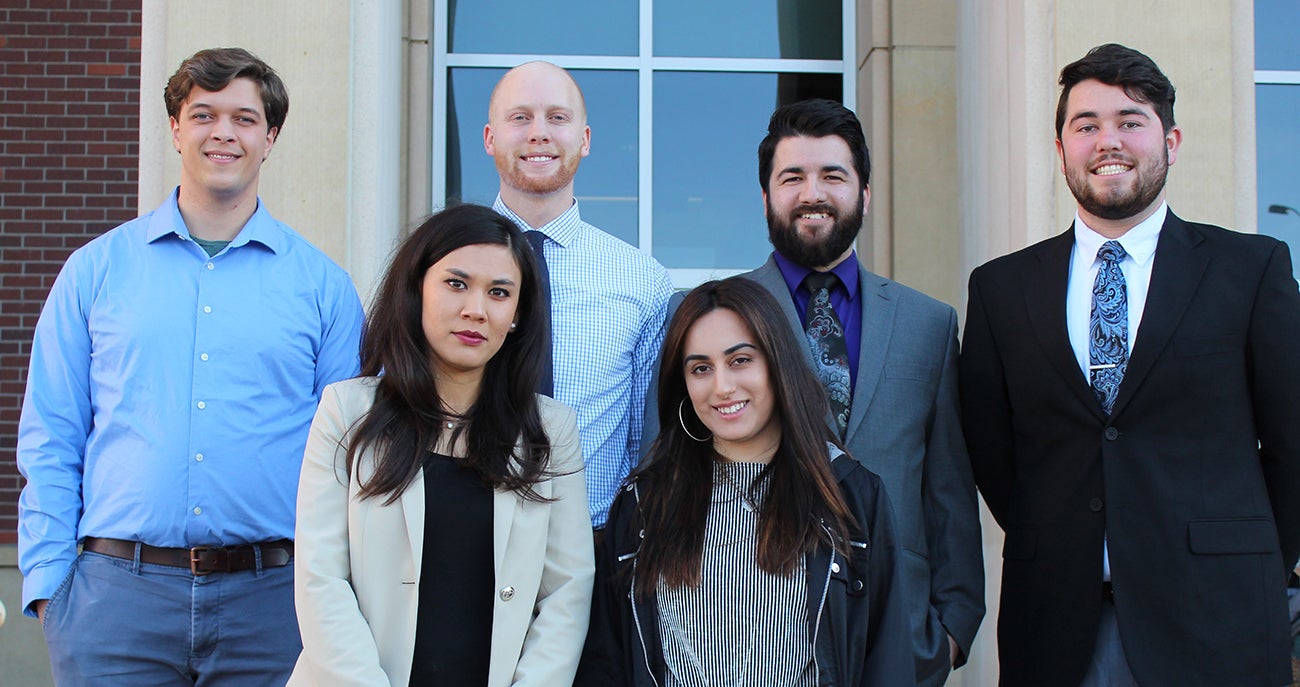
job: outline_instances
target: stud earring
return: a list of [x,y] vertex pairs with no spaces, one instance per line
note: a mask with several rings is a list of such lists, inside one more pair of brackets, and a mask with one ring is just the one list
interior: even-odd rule
[[511,331],[513,331],[517,329],[517,322],[512,322],[509,327]]

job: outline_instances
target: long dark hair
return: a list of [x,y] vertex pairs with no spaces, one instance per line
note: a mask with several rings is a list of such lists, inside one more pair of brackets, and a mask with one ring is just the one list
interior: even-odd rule
[[643,600],[651,597],[660,578],[669,586],[699,585],[705,526],[710,500],[715,454],[710,443],[691,440],[680,422],[690,422],[698,436],[702,424],[689,401],[685,381],[685,342],[690,329],[703,316],[719,308],[735,312],[753,333],[756,345],[767,358],[770,390],[782,431],[778,449],[755,483],[767,480],[767,493],[758,512],[757,564],[763,571],[784,576],[795,572],[801,556],[823,543],[845,553],[852,517],[830,468],[827,443],[840,444],[827,424],[828,408],[825,390],[806,362],[805,356],[777,301],[757,283],[738,277],[703,284],[686,295],[667,331],[661,355],[658,404],[661,429],[641,467],[636,471],[644,533],[637,566],[636,595]]
[[[532,487],[547,476],[550,450],[535,396],[543,337],[549,336],[549,317],[540,300],[541,284],[532,250],[514,223],[486,207],[463,203],[428,217],[396,250],[367,319],[361,346],[361,375],[379,377],[373,406],[354,429],[346,456],[349,475],[363,451],[372,448],[377,456],[374,473],[361,484],[360,497],[387,496],[386,504],[395,501],[420,472],[425,454],[435,447],[448,420],[458,420],[443,409],[432,365],[433,353],[422,327],[422,283],[428,268],[453,251],[469,245],[488,244],[507,246],[521,272],[516,329],[508,335],[498,353],[486,363],[479,396],[467,413],[466,462],[489,486],[515,490],[530,500],[543,500]],[[455,444],[462,430],[458,423],[449,442]],[[522,452],[516,455],[516,440],[521,442]]]

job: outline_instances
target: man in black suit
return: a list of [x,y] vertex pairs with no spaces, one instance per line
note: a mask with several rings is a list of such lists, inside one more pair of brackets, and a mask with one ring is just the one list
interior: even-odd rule
[[960,369],[963,422],[978,487],[1006,535],[999,635],[1001,685],[1281,685],[1289,681],[1285,582],[1300,552],[1300,303],[1287,246],[1273,239],[1180,220],[1165,205],[1165,180],[1182,138],[1173,116],[1174,88],[1148,56],[1114,44],[1099,46],[1061,71],[1056,144],[1067,183],[1078,201],[1076,220],[1065,233],[991,262],[972,273]]

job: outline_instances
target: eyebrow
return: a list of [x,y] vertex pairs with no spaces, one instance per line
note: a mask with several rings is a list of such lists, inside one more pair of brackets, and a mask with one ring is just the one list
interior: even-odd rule
[[[1145,119],[1150,119],[1150,115],[1143,109],[1131,108],[1124,108],[1118,111],[1116,115],[1123,116],[1139,116]],[[1070,124],[1080,119],[1099,118],[1100,116],[1096,111],[1085,111],[1077,113],[1069,119]]]
[[[748,342],[740,342],[728,348],[724,351],[724,355],[730,355],[740,350],[747,348],[757,350],[757,346]],[[691,354],[684,357],[684,362],[690,362],[699,360],[706,361],[710,358],[702,354]]]
[[[447,271],[451,274],[466,279],[472,279],[472,275],[459,268],[447,268]],[[494,285],[515,285],[515,282],[511,279],[504,277],[497,277],[499,278],[492,279],[490,283]]]
[[[825,165],[820,168],[820,172],[838,172],[846,175],[849,174],[849,170],[841,165],[835,164]],[[807,171],[801,166],[789,166],[779,171],[778,176],[786,174],[803,174]]]
[[[215,106],[209,103],[199,101],[188,103],[187,107],[192,110],[194,109],[203,108],[213,109]],[[236,111],[256,115],[260,117],[262,115],[261,111],[254,107],[240,107]]]

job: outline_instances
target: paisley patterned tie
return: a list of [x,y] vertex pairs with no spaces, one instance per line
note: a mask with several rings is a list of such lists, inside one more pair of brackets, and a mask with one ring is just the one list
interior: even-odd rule
[[1119,263],[1128,255],[1118,242],[1111,240],[1102,245],[1096,256],[1102,261],[1094,283],[1090,324],[1089,367],[1092,387],[1105,413],[1110,414],[1126,369],[1128,358],[1128,311],[1126,281]]
[[840,438],[844,437],[851,405],[851,380],[847,349],[842,323],[834,311],[829,298],[829,289],[839,280],[833,273],[811,272],[804,280],[804,285],[811,294],[806,315],[806,333],[810,346],[817,374],[826,389]]

